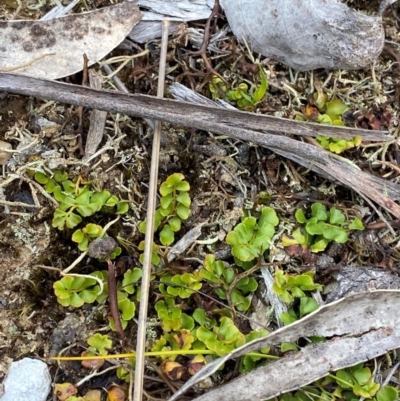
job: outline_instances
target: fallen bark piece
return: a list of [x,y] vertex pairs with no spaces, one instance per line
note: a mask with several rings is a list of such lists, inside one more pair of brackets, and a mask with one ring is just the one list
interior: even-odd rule
[[[103,111],[96,110],[92,110],[90,116],[90,125],[85,146],[85,153],[84,160],[88,159],[91,156],[95,153],[102,140],[106,122],[107,112]],[[89,76],[90,86],[97,89],[102,89],[102,77],[101,72],[97,72],[91,69],[89,72]]]
[[383,49],[384,41],[384,33],[381,16],[371,16],[360,13],[350,8],[339,0],[317,0],[299,1],[294,5],[292,0],[244,0],[240,1],[220,0],[233,32],[240,42],[245,40],[254,51],[283,63],[297,70],[311,70],[319,68],[350,69],[356,69],[363,68],[377,59]]
[[[299,321],[278,330],[263,338],[255,340],[210,363],[192,377],[169,401],[174,401],[194,385],[210,376],[229,360],[263,348],[295,341],[303,337],[318,336],[335,338],[325,342],[308,346],[300,352],[258,368],[234,381],[195,399],[200,401],[217,400],[233,400],[240,401],[271,398],[285,392],[292,391],[325,376],[331,371],[351,366],[385,353],[400,346],[400,316],[398,312],[400,305],[400,290],[379,290],[377,291],[356,293],[324,306]],[[234,395],[232,399],[231,389],[234,389]],[[225,394],[231,395],[225,399]]]
[[49,20],[39,21],[34,20],[0,21],[0,72],[9,72],[41,78],[56,79],[78,72],[83,69],[83,54],[87,55],[90,65],[100,60],[118,45],[141,19],[141,15],[136,1],[103,8],[95,11],[70,15]]
[[[396,275],[392,274],[388,269],[384,269],[377,267],[372,267],[346,266],[341,268],[338,272],[334,273],[335,281],[329,284],[329,292],[326,298],[326,302],[331,302],[356,292],[367,291],[371,291],[381,289],[400,289],[400,278]],[[328,289],[327,285],[324,289]]]

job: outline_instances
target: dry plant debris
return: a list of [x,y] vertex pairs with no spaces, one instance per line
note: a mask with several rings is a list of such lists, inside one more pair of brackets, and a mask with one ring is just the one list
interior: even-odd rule
[[[274,60],[258,58],[231,34],[224,17],[178,24],[169,41],[166,74],[166,97],[171,97],[172,89],[178,82],[209,99],[208,108],[167,99],[155,99],[161,42],[136,43],[133,34],[100,62],[109,72],[96,72],[102,80],[101,87],[114,93],[94,90],[81,86],[83,79],[79,73],[53,83],[12,74],[0,74],[1,85],[10,90],[0,98],[0,140],[5,141],[3,175],[0,179],[0,206],[4,209],[0,221],[1,278],[5,284],[0,298],[0,335],[1,341],[0,376],[5,374],[9,360],[25,356],[78,355],[87,350],[88,339],[100,332],[113,340],[102,368],[96,374],[70,362],[60,362],[58,371],[53,364],[50,370],[56,383],[73,383],[81,395],[98,388],[114,389],[117,382],[132,397],[133,375],[132,360],[112,361],[120,349],[118,334],[110,330],[109,308],[104,298],[79,308],[60,306],[52,286],[65,272],[93,278],[77,289],[92,297],[94,287],[107,284],[107,262],[86,256],[71,239],[72,232],[52,228],[53,214],[60,202],[34,179],[37,172],[49,176],[57,169],[67,173],[78,189],[87,184],[92,192],[106,192],[129,204],[129,210],[108,228],[107,234],[116,240],[122,252],[115,260],[118,308],[125,326],[125,349],[132,352],[136,347],[138,298],[143,249],[139,224],[146,219],[152,130],[139,117],[164,120],[161,138],[159,185],[176,172],[183,174],[190,185],[190,217],[180,222],[180,230],[174,233],[176,242],[167,247],[158,241],[151,254],[157,269],[150,285],[147,352],[168,352],[172,354],[147,354],[143,399],[169,398],[180,386],[211,360],[209,355],[191,356],[194,335],[208,342],[210,355],[230,348],[223,330],[231,331],[238,346],[247,338],[254,340],[254,313],[270,302],[262,285],[267,270],[274,280],[276,266],[297,278],[313,270],[315,282],[324,285],[329,300],[346,293],[343,265],[364,271],[376,265],[389,276],[382,285],[397,286],[394,276],[399,274],[398,199],[399,195],[398,122],[399,84],[397,70],[399,41],[396,4],[382,15],[387,48],[373,65],[357,71],[346,70],[297,72]],[[318,203],[340,210],[349,222],[358,216],[368,229],[350,233],[346,244],[331,243],[324,252],[316,253],[300,246],[292,253],[285,251],[281,238],[297,230],[296,211],[301,210],[309,217],[310,205]],[[280,223],[259,232],[268,234],[269,248],[248,271],[234,258],[224,237],[243,223],[254,228],[265,205],[275,211]],[[247,366],[259,366],[265,358],[284,355],[278,348],[270,354],[260,353],[226,362],[224,370],[199,384],[187,397],[196,398],[207,386],[211,389],[237,376]],[[340,117],[347,127],[334,127],[308,122],[307,107],[314,107],[325,96],[349,107]],[[48,3],[10,0],[0,6],[0,16],[7,21],[19,18],[39,21],[51,8]],[[250,113],[218,109],[215,102],[237,106],[226,93],[244,88],[251,97],[261,85],[260,65],[269,86],[264,96],[256,101]],[[91,128],[99,136],[101,129],[92,127],[89,110],[84,108],[80,120],[75,104],[109,112],[102,114],[103,138],[97,150],[92,149],[82,158],[77,137],[81,129],[84,144]],[[315,137],[333,133],[349,142],[357,135],[364,137],[361,145],[346,149],[339,158],[321,148]],[[106,213],[89,215],[79,228],[90,234],[89,224],[104,227],[116,217]],[[75,6],[74,15],[110,6],[106,0],[85,1]],[[385,353],[384,339],[398,339],[377,329],[358,338],[377,335],[374,356]],[[377,373],[394,368],[395,352],[388,351],[384,357],[376,357]],[[279,326],[266,307],[262,325],[272,331]],[[207,62],[221,77],[214,92],[210,89],[215,81]],[[211,44],[205,52],[196,53],[205,37]],[[367,274],[364,289],[373,286],[375,274]],[[350,1],[346,4],[359,10],[364,2]],[[339,169],[348,187],[336,183]],[[281,359],[300,358],[308,349]],[[338,281],[338,287],[329,295],[329,283]],[[82,55],[75,56],[79,70],[83,68]],[[211,11],[214,2],[198,2]],[[339,341],[362,341],[340,335]],[[371,2],[371,13],[378,9],[379,2]],[[123,97],[116,89],[136,94]],[[85,277],[71,276],[75,284]],[[395,294],[387,302],[395,307]],[[305,317],[309,323],[319,312]],[[170,201],[159,194],[164,206]],[[25,66],[29,73],[36,63]],[[311,335],[308,329],[298,337]],[[377,297],[377,308],[384,305]],[[335,346],[333,339],[324,345]],[[325,372],[317,367],[319,377]],[[366,364],[373,370],[373,361]],[[344,329],[351,323],[342,322]],[[24,93],[30,97],[10,93]]]

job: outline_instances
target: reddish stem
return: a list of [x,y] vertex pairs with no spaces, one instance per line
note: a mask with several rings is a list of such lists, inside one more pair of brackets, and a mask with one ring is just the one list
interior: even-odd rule
[[122,341],[122,347],[124,350],[125,344],[125,336],[123,328],[121,323],[119,310],[118,308],[117,289],[115,273],[115,266],[113,262],[109,259],[107,260],[108,266],[108,290],[109,294],[108,296],[110,312],[112,318],[113,318],[116,330],[119,334]]

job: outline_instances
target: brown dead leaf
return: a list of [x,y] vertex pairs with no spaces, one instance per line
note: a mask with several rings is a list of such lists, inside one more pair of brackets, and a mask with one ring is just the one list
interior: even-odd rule
[[87,392],[84,397],[85,401],[101,401],[101,390],[97,389],[92,389]]
[[[97,369],[101,368],[104,365],[105,361],[104,359],[92,359],[88,360],[82,360],[81,365],[86,368],[91,369]],[[93,355],[87,352],[83,352],[82,355],[83,356]]]
[[125,401],[127,398],[127,389],[123,387],[115,385],[113,385],[108,389],[107,394],[107,401]]
[[70,397],[73,395],[77,394],[78,392],[77,388],[72,384],[70,383],[57,383],[54,389],[54,393],[59,401],[65,401]]
[[307,119],[311,120],[315,120],[318,118],[319,114],[317,107],[307,104],[305,108],[305,115]]
[[179,363],[174,361],[165,361],[162,365],[163,372],[167,375],[169,379],[174,380],[172,381],[181,380],[187,378],[188,374],[187,373],[187,369]]

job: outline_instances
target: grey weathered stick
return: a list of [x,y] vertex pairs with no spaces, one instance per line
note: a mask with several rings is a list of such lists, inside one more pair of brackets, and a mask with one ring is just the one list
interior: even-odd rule
[[[272,117],[237,111],[227,110],[201,105],[194,105],[186,102],[155,98],[151,96],[122,94],[117,92],[101,91],[90,88],[20,76],[13,74],[0,73],[0,89],[15,93],[37,96],[44,98],[102,110],[124,113],[130,116],[152,118],[188,127],[219,133],[264,146],[274,151],[290,153],[316,166],[337,180],[380,205],[395,216],[400,218],[400,206],[393,201],[400,199],[400,186],[392,182],[375,177],[344,163],[331,154],[315,146],[280,135],[265,131],[278,131],[300,135],[308,135],[312,132],[321,135],[334,136],[338,129],[343,129],[308,123],[299,122]],[[354,135],[362,135],[371,131],[355,129],[346,129]],[[376,132],[382,139],[382,133]],[[388,136],[389,141],[394,138]]]
[[307,136],[317,136],[322,135],[332,137],[342,136],[350,139],[359,134],[365,141],[391,141],[393,137],[382,131],[375,131],[353,128],[330,126],[292,120],[276,117],[240,111],[227,110],[203,105],[196,105],[186,102],[156,98],[151,96],[138,94],[126,94],[89,88],[42,79],[37,79],[9,73],[0,73],[0,90],[31,96],[39,97],[105,111],[124,113],[131,116],[162,120],[175,124],[213,131],[212,127],[223,124],[240,129],[244,129]]

